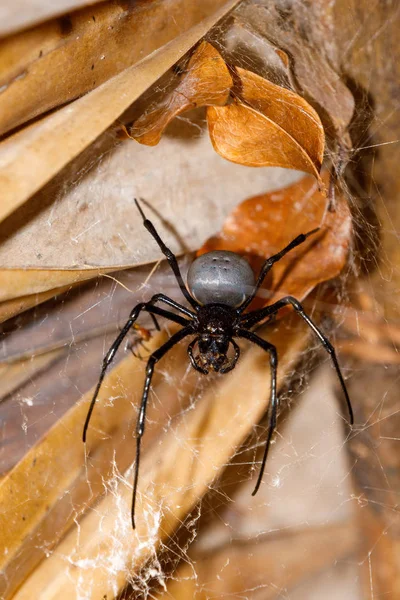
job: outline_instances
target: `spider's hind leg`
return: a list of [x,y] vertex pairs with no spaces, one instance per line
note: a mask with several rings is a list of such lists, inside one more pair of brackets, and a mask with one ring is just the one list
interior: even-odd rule
[[277,412],[279,404],[277,393],[277,366],[278,362],[277,353],[275,346],[264,340],[253,332],[242,329],[241,328],[238,333],[239,337],[244,338],[257,345],[265,351],[269,353],[271,370],[271,386],[269,412],[270,418],[268,432],[263,455],[261,466],[255,487],[252,493],[253,497],[257,493],[261,484],[264,472],[273,433],[276,427],[277,419]]
[[188,325],[176,333],[163,345],[154,352],[148,360],[146,370],[146,375],[144,387],[138,415],[136,430],[136,456],[134,476],[131,516],[133,529],[135,529],[135,510],[137,487],[138,482],[141,442],[145,429],[145,421],[148,396],[155,365],[168,351],[186,336],[193,332],[192,326]]
[[188,320],[177,314],[167,311],[153,305],[151,301],[155,302],[154,297],[149,303],[139,303],[133,308],[127,321],[117,337],[114,341],[103,360],[100,376],[93,395],[88,411],[83,430],[83,441],[85,444],[87,431],[93,410],[103,381],[107,370],[120,346],[127,335],[130,329],[134,324],[143,310],[150,313],[154,313],[180,325],[187,326]]
[[273,304],[262,309],[258,310],[242,315],[240,323],[243,328],[249,328],[260,322],[266,318],[277,313],[281,308],[290,304],[294,309],[302,318],[313,331],[316,335],[324,348],[330,356],[345,399],[348,411],[350,424],[353,425],[354,419],[352,407],[350,399],[334,348],[330,341],[305,312],[303,307],[297,299],[291,296],[286,296]]

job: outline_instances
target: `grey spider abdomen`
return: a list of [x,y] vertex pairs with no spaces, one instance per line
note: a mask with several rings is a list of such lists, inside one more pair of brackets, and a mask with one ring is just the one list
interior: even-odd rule
[[190,267],[188,273],[187,282],[190,293],[200,304],[219,303],[234,307],[240,306],[253,291],[255,284],[254,274],[248,262],[238,254],[228,251],[211,251],[196,258]]

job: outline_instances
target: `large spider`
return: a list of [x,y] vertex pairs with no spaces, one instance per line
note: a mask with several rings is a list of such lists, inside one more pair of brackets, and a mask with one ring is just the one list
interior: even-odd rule
[[[143,219],[143,224],[156,241],[171,266],[183,296],[193,309],[187,308],[162,293],[154,295],[148,302],[139,303],[132,309],[129,318],[104,358],[101,373],[87,415],[83,431],[84,444],[90,419],[106,371],[122,342],[142,311],[148,312],[159,329],[155,315],[164,317],[183,327],[150,356],[146,368],[146,375],[136,430],[136,453],[132,505],[132,525],[135,530],[135,506],[139,467],[141,440],[144,433],[146,410],[150,386],[155,364],[174,346],[187,336],[194,336],[187,349],[192,366],[201,373],[207,375],[210,370],[221,373],[227,373],[235,367],[240,355],[239,347],[233,338],[243,338],[259,346],[269,354],[271,369],[271,390],[269,427],[260,471],[252,496],[257,493],[262,480],[272,435],[276,426],[278,405],[277,388],[277,354],[275,346],[256,335],[251,328],[265,319],[274,315],[284,306],[291,305],[314,332],[331,358],[345,397],[351,424],[353,424],[353,413],[351,403],[337,359],[334,347],[306,313],[299,301],[289,295],[264,308],[244,313],[245,309],[249,306],[273,265],[291,250],[302,243],[317,230],[298,236],[282,250],[265,261],[255,282],[252,269],[246,260],[236,253],[227,251],[211,251],[195,259],[189,269],[186,287],[181,274],[176,257],[163,242],[151,221],[146,218],[142,209],[135,198],[136,205]],[[181,315],[154,305],[161,302],[177,310]],[[232,358],[227,357],[230,343],[235,353]]]

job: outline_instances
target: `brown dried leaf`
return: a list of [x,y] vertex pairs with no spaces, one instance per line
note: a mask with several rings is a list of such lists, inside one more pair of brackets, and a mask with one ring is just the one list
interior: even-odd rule
[[339,339],[336,346],[343,353],[372,363],[389,364],[400,364],[400,326],[393,320],[389,320],[384,317],[383,308],[376,299],[366,291],[371,285],[371,281],[361,280],[356,280],[354,287],[350,292],[351,304],[341,310],[341,316],[337,315],[338,325],[347,333],[348,339]]
[[351,340],[341,340],[336,343],[336,349],[341,355],[345,354],[372,364],[396,365],[400,365],[400,355],[399,351],[382,344],[377,343],[372,346],[360,339],[353,339]]
[[[298,88],[309,98],[323,108],[324,125],[332,127],[340,141],[345,134],[353,114],[355,102],[352,94],[341,78],[341,65],[337,58],[335,41],[332,35],[330,10],[325,5],[316,3],[306,12],[301,4],[292,3],[290,9],[291,26],[288,27],[286,19],[282,19],[282,13],[274,3],[263,0],[261,2],[241,5],[236,13],[237,20],[245,27],[263,37],[267,43],[272,42],[283,51],[292,57],[291,65]],[[319,27],[309,27],[309,22],[319,22]],[[335,10],[339,10],[335,4]]]
[[203,41],[193,54],[184,73],[175,89],[159,104],[151,108],[135,122],[129,132],[131,137],[143,144],[153,146],[158,144],[165,129],[172,119],[183,112],[194,108],[209,105],[224,105],[228,99],[233,82],[226,64],[217,50],[209,42]]
[[301,300],[319,283],[336,277],[344,266],[348,252],[352,228],[350,211],[344,196],[337,196],[336,212],[327,212],[326,207],[326,198],[318,189],[318,185],[312,177],[305,177],[297,183],[281,190],[250,198],[237,207],[226,221],[221,233],[209,239],[200,250],[200,254],[217,248],[237,252],[246,256],[256,273],[264,260],[281,250],[298,235],[320,227],[320,231],[313,235],[274,265],[261,291],[262,303],[271,303],[286,295],[292,295]]
[[15,0],[12,2],[3,3],[0,7],[0,36],[8,35],[16,30],[26,29],[38,22],[42,22],[68,12],[79,8],[90,3],[90,0],[57,0],[56,4],[53,2],[41,1],[31,2],[31,0]]
[[[60,596],[73,597],[77,586],[94,600],[103,598],[125,584],[127,576],[139,568],[162,540],[167,539],[221,471],[257,421],[261,418],[268,404],[268,382],[265,377],[265,358],[259,348],[251,347],[233,373],[216,382],[198,404],[196,410],[185,413],[168,431],[162,444],[149,444],[142,458],[137,509],[137,533],[130,531],[129,511],[132,489],[119,478],[116,488],[66,536],[57,550],[41,564],[15,595],[19,599],[30,597],[56,598]],[[139,375],[145,364],[131,356],[118,365],[107,377],[94,413],[90,431],[91,460],[85,467],[83,446],[77,442],[91,395],[87,393],[24,458],[3,481],[0,487],[0,501],[3,506],[13,506],[13,511],[0,513],[0,542],[10,550],[1,559],[0,591],[9,595],[43,556],[43,548],[49,549],[57,542],[78,513],[104,491],[103,484],[112,474],[115,447],[123,448],[125,469],[132,451],[126,443],[127,427],[132,423],[143,380]],[[276,344],[280,353],[280,384],[307,342],[310,333],[301,321],[295,327],[274,332],[270,341]],[[100,554],[105,557],[114,551],[117,538],[121,563],[111,577],[105,562],[96,559]],[[231,411],[232,403],[235,407],[234,427],[225,428],[227,409]],[[176,382],[169,386],[177,409],[182,410],[182,398],[176,396]],[[74,565],[66,569],[64,559],[66,555],[75,557]],[[161,381],[154,392],[165,395],[166,384]],[[114,397],[119,396],[118,406],[110,406],[110,389]],[[178,354],[178,369],[186,369],[186,363]],[[149,343],[151,350],[161,341],[158,335]],[[17,493],[21,501],[14,507],[12,500]],[[125,431],[115,434],[119,422]],[[87,482],[87,465],[90,469],[91,481]],[[186,450],[182,455],[182,440],[186,441]],[[147,422],[152,432],[152,416]],[[177,375],[177,364],[171,371]],[[52,582],[51,590],[47,587],[50,578]],[[184,346],[176,352],[186,352]],[[149,441],[146,429],[145,445]],[[226,434],[221,437],[221,426]]]
[[36,293],[28,295],[25,295],[10,299],[0,303],[0,323],[6,321],[16,315],[40,304],[52,298],[69,290],[73,285],[67,285],[57,288],[48,290],[40,293]]
[[107,268],[67,269],[0,269],[0,323],[24,311],[68,290],[74,285],[117,270],[116,266]]
[[[0,183],[3,198],[0,208],[0,221],[14,211],[54,176],[70,161],[87,147],[102,133],[153,83],[170,68],[187,51],[207,33],[210,28],[237,4],[238,0],[230,0],[208,17],[138,64],[131,66],[85,96],[62,108],[1,142],[0,147]],[[20,96],[12,101],[12,105],[20,105]],[[5,110],[0,103],[0,114]],[[49,73],[45,73],[48,82]]]
[[[355,412],[355,422],[359,424],[357,435],[351,436],[348,442],[350,457],[349,461],[357,500],[358,523],[363,535],[359,558],[360,563],[363,567],[363,598],[371,597],[372,589],[378,592],[377,598],[398,599],[400,592],[400,541],[398,492],[400,488],[400,455],[398,451],[400,422],[399,403],[399,365],[365,363],[363,356],[360,360],[352,358],[352,375],[346,382]],[[373,576],[373,589],[370,585]]]
[[70,285],[94,278],[104,273],[108,273],[117,268],[111,267],[109,268],[65,269],[5,269],[0,269],[0,302],[20,297],[25,295],[38,294],[55,288],[59,288],[66,285]]
[[0,378],[3,383],[0,392],[0,401],[1,401],[29,380],[48,368],[51,364],[59,359],[63,352],[63,348],[49,352],[43,355],[29,357],[29,358],[7,364],[0,363]]
[[208,107],[207,114],[210,136],[215,150],[225,158],[234,162],[249,166],[277,166],[300,170],[314,175],[318,179],[323,157],[325,136],[322,125],[317,113],[305,100],[293,92],[274,84],[252,72],[236,67],[239,80],[235,85],[234,91],[236,98],[232,105],[221,107]]
[[191,598],[202,600],[227,597],[238,598],[248,597],[248,590],[263,589],[262,600],[276,600],[276,590],[293,588],[319,571],[354,552],[356,548],[356,528],[350,523],[340,523],[323,527],[308,528],[286,531],[275,536],[257,536],[257,540],[249,542],[233,541],[213,551],[193,553],[189,560],[182,563],[167,586],[167,590],[155,597],[159,600],[169,598],[180,600]]
[[[0,77],[0,134],[10,130],[51,109],[85,94],[181,35],[204,19],[218,13],[225,0],[205,0],[198,6],[185,0],[172,0],[167,3],[153,0],[145,3],[107,2],[75,12],[40,26],[26,34],[22,32],[0,43],[0,64],[5,65]],[[151,29],[152,35],[144,34]]]

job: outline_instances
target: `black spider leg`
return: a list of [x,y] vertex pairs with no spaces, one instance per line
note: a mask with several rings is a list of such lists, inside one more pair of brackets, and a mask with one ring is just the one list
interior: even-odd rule
[[151,298],[150,303],[152,304],[158,301],[163,302],[181,312],[187,316],[191,318],[196,318],[196,315],[190,310],[174,300],[165,295],[161,293],[157,293]]
[[297,236],[294,240],[278,253],[274,255],[266,260],[261,268],[255,287],[252,293],[238,309],[241,314],[249,305],[255,297],[266,276],[274,264],[283,258],[288,252],[304,242],[309,236],[313,234],[319,230],[319,228],[315,228],[315,229],[305,234],[301,234]]
[[240,325],[244,327],[249,328],[265,318],[277,312],[286,305],[291,304],[295,310],[303,319],[314,332],[319,339],[324,348],[330,356],[342,389],[346,402],[349,415],[350,424],[353,425],[354,421],[353,411],[350,399],[334,348],[328,339],[305,312],[300,302],[291,296],[287,296],[271,305],[259,310],[241,316]]
[[[164,294],[159,293],[152,296],[151,300],[146,305],[152,305],[158,302],[163,302],[169,306],[174,308],[180,312],[191,318],[195,318],[196,317],[195,313],[194,313],[179,303],[173,300]],[[161,329],[153,313],[149,313],[152,319],[155,326],[156,330],[161,331]]]
[[137,305],[132,309],[129,318],[116,339],[111,346],[103,360],[102,370],[88,411],[83,430],[83,442],[86,443],[86,435],[90,420],[98,394],[108,367],[112,361],[120,345],[139,316],[140,312],[144,310],[166,318],[181,325],[187,325],[188,321],[179,315],[152,305],[153,298],[149,303],[141,303]]
[[133,529],[135,529],[135,512],[136,496],[139,472],[140,453],[141,445],[141,440],[145,430],[145,420],[148,396],[155,365],[167,352],[181,340],[194,331],[192,325],[188,325],[176,333],[163,345],[152,354],[147,362],[146,371],[146,377],[138,417],[136,431],[136,456],[134,476],[131,515]]
[[149,313],[154,325],[156,330],[159,331],[161,331],[161,329],[157,320],[155,316],[151,313]]
[[165,244],[157,232],[152,222],[148,219],[146,217],[136,198],[135,197],[134,201],[143,219],[143,224],[156,241],[162,252],[166,257],[171,268],[174,273],[179,286],[183,295],[192,307],[198,310],[200,306],[190,295],[184,283],[176,257],[172,252]]
[[269,353],[271,370],[271,382],[270,403],[269,410],[270,416],[268,432],[261,466],[256,484],[251,496],[254,496],[258,491],[261,484],[268,455],[271,439],[277,423],[277,412],[279,404],[277,393],[277,367],[278,361],[277,352],[275,346],[264,340],[258,336],[253,332],[241,329],[239,329],[238,336],[242,337],[261,347],[265,351]]

